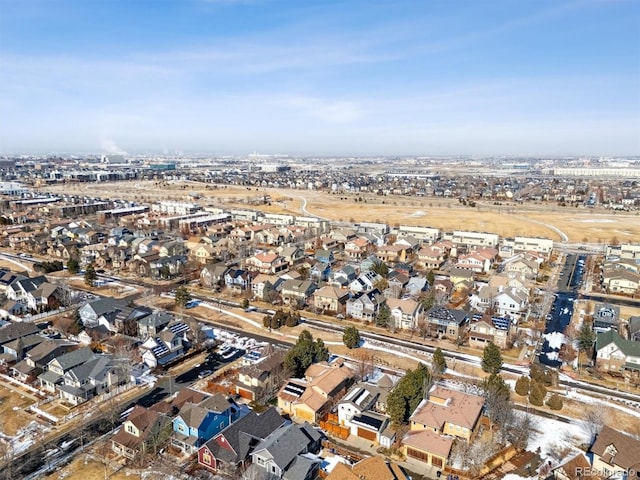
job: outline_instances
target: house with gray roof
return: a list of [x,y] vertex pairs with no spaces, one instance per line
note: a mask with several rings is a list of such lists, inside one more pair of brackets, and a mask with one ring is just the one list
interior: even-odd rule
[[240,466],[245,464],[251,453],[260,442],[272,433],[290,422],[281,416],[275,408],[271,407],[260,413],[252,411],[226,428],[198,449],[198,463],[212,470],[230,474],[234,474],[238,472]]
[[143,339],[153,336],[158,335],[174,318],[172,314],[166,311],[162,311],[158,310],[145,317],[141,318],[137,321],[138,327],[138,336]]
[[71,369],[92,359],[95,355],[91,349],[87,347],[83,347],[63,354],[53,359],[48,363],[45,371],[38,376],[39,381],[42,388],[55,394],[58,385],[62,383],[64,374]]
[[118,374],[118,369],[113,358],[109,355],[97,355],[89,360],[66,371],[61,382],[57,388],[61,399],[73,405],[79,405],[104,392],[110,388],[124,383],[126,379],[121,378],[122,376]]
[[[308,423],[300,424],[292,424],[286,425],[276,430],[260,442],[251,453],[252,464],[250,468],[260,470],[265,474],[265,478],[289,478],[297,480],[310,480],[315,478],[318,472],[320,460],[313,458],[310,454],[315,454],[320,450],[322,434]],[[298,461],[303,459],[311,461]]]
[[[117,299],[109,297],[104,297],[87,302],[78,310],[83,324],[87,327],[94,327],[104,322],[99,321],[101,317],[108,323],[114,321],[119,311],[123,310],[124,306],[123,302]],[[111,324],[105,325],[108,329]]]

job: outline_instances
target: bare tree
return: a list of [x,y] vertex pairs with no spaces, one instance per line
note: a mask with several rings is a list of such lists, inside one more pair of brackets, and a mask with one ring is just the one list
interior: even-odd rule
[[593,442],[596,436],[607,422],[607,418],[608,416],[606,408],[603,404],[597,403],[586,409],[582,421],[582,425],[585,431],[589,434],[590,442]]
[[13,446],[10,441],[0,438],[0,480],[11,480],[15,478],[14,473],[14,450]]
[[356,375],[357,380],[362,380],[366,378],[372,374],[375,368],[375,354],[371,351],[367,349],[362,348],[355,351],[353,355]]
[[512,420],[509,427],[507,438],[512,445],[519,450],[523,450],[527,448],[528,442],[537,426],[537,423],[533,416],[528,413],[519,412],[516,416],[515,412],[512,416]]

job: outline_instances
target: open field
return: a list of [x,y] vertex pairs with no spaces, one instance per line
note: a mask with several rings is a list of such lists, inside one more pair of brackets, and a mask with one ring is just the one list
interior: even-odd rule
[[0,430],[8,435],[13,436],[21,429],[31,422],[35,418],[22,410],[35,402],[24,396],[20,395],[19,393],[6,388],[0,385]]
[[[450,199],[392,196],[361,195],[362,201],[357,202],[354,194],[333,194],[309,190],[303,190],[207,185],[193,182],[175,183],[161,186],[152,181],[142,182],[122,182],[98,184],[81,184],[45,187],[47,191],[58,193],[71,193],[150,202],[162,200],[194,201],[194,194],[201,196],[199,203],[229,208],[250,208],[272,213],[287,213],[299,215],[307,215],[302,211],[303,199],[307,201],[306,210],[311,214],[335,221],[381,221],[391,225],[404,224],[436,227],[446,231],[458,229],[494,232],[504,236],[540,236],[562,241],[561,235],[552,227],[558,228],[573,242],[587,241],[593,243],[609,242],[615,237],[621,241],[636,241],[640,236],[640,217],[636,214],[614,213],[609,210],[559,207],[554,202],[518,205],[506,202],[500,205],[480,202],[473,208],[461,205],[457,199]],[[266,195],[270,197],[270,205],[259,204],[251,206],[251,201],[260,199]]]
[[[80,455],[73,460],[70,464],[43,478],[50,480],[66,479],[67,480],[103,480],[108,477],[105,474],[105,465],[93,460],[89,460],[85,462],[85,455]],[[109,480],[129,480],[139,478],[139,475],[128,475],[123,471],[113,474],[109,467],[107,473]]]

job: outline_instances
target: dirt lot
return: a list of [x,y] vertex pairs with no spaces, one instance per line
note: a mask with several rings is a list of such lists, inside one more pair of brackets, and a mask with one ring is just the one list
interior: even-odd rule
[[[105,476],[105,465],[96,461],[90,460],[85,463],[85,456],[81,455],[73,460],[70,464],[58,471],[43,478],[50,480],[104,480]],[[127,475],[124,471],[111,475],[111,471],[109,468],[108,472],[110,480],[128,480],[140,477],[137,475]]]
[[[201,196],[200,203],[229,208],[250,208],[276,213],[301,214],[302,200],[306,200],[306,208],[309,213],[333,220],[354,221],[382,221],[391,224],[404,224],[436,227],[446,231],[458,229],[494,232],[504,236],[522,235],[546,237],[561,241],[561,235],[551,227],[555,226],[567,235],[570,241],[608,242],[615,236],[621,241],[631,240],[640,236],[640,223],[638,215],[618,213],[597,209],[558,207],[555,203],[518,205],[511,203],[495,205],[491,202],[478,202],[478,206],[474,208],[463,206],[455,199],[444,199],[394,196],[386,197],[364,194],[361,201],[356,202],[356,194],[335,194],[317,191],[228,186],[219,188],[191,182],[160,186],[151,181],[143,182],[124,182],[108,184],[72,185],[46,187],[46,190],[58,193],[64,191],[78,194],[116,197],[142,201],[174,200],[183,201],[194,201],[193,193]],[[251,205],[251,201],[261,200],[265,195],[269,195],[270,205]]]
[[22,410],[35,402],[24,396],[22,396],[18,393],[8,389],[0,385],[0,428],[5,434],[13,436],[22,428],[36,418]]

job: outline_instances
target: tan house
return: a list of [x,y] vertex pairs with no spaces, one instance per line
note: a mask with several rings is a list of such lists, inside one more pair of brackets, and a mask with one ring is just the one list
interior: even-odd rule
[[419,265],[429,270],[437,270],[441,268],[444,264],[446,260],[446,253],[443,249],[436,246],[426,246],[418,251],[417,256],[417,261]]
[[275,253],[259,253],[247,259],[245,263],[246,270],[255,271],[265,274],[276,274],[284,271],[289,268],[289,264],[285,258]]
[[236,385],[236,393],[241,397],[253,401],[260,401],[266,397],[267,399],[276,392],[282,382],[283,364],[283,353],[275,351],[254,363],[242,366],[238,371],[238,381]]
[[453,444],[453,437],[445,436],[441,435],[430,430],[413,430],[408,432],[402,440],[402,450],[405,456],[425,463],[444,470],[447,464]]
[[324,312],[344,314],[346,309],[346,302],[349,298],[349,291],[331,286],[324,286],[313,293],[313,301],[316,308]]
[[334,362],[330,365],[326,362],[321,362],[312,365],[308,368],[303,379],[292,378],[286,381],[278,393],[278,407],[282,412],[293,416],[301,420],[317,423],[329,410],[332,406],[338,402],[346,392],[355,377],[355,373],[341,362]]
[[209,244],[198,244],[195,248],[191,250],[190,257],[199,263],[204,264],[210,263],[215,260],[217,256],[215,248]]
[[112,438],[112,450],[117,454],[132,460],[140,453],[145,453],[156,436],[162,434],[163,428],[170,424],[164,415],[141,406],[137,404],[131,412],[122,426]]
[[336,464],[332,471],[326,478],[326,480],[410,480],[411,478],[401,466],[380,456],[370,456],[358,462],[352,466],[342,463]]
[[637,473],[640,472],[640,441],[632,437],[605,425],[597,435],[594,443],[591,448],[593,455],[593,469],[603,473],[611,479],[617,472],[622,479],[622,473],[627,472],[629,478],[633,477],[628,473],[633,471]]
[[469,441],[475,433],[479,425],[484,403],[483,397],[462,392],[443,387],[434,387],[429,393],[428,398],[420,403],[410,418],[410,427],[411,431],[429,430],[437,434],[454,436]]
[[417,326],[422,316],[423,308],[422,304],[414,300],[408,299],[403,299],[387,298],[387,304],[391,312],[391,317],[394,323],[395,328],[402,329],[412,329]]

